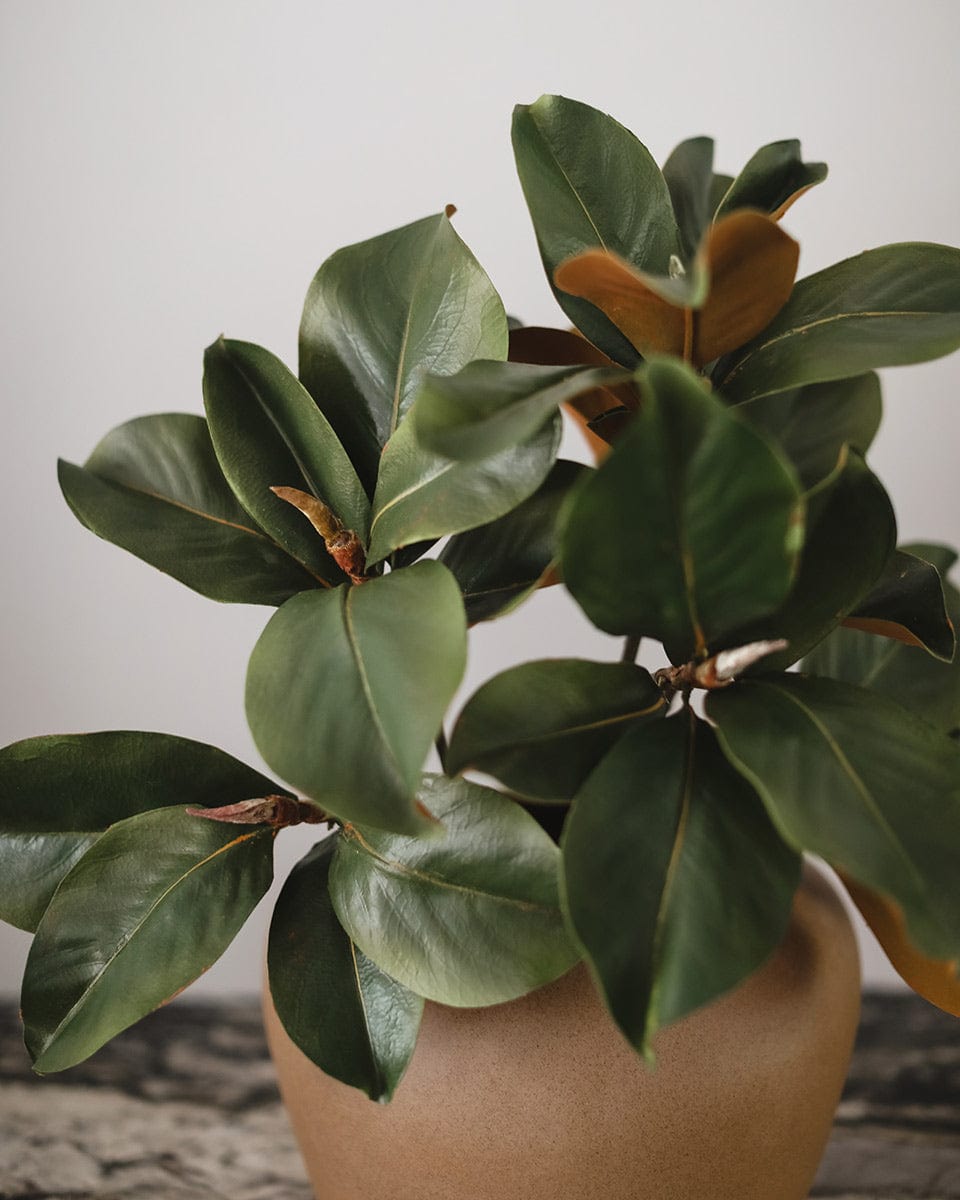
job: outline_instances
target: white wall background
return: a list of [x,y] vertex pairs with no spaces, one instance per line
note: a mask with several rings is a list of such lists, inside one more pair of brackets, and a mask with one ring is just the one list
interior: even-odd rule
[[[513,310],[529,322],[555,324],[560,319],[543,277],[512,161],[508,129],[512,106],[550,90],[588,101],[632,127],[660,161],[681,137],[707,132],[718,139],[718,167],[734,173],[762,142],[800,135],[808,157],[830,162],[831,178],[794,208],[784,224],[802,243],[801,275],[871,246],[910,238],[960,244],[959,4],[954,0],[808,0],[785,8],[762,0],[669,4],[630,0],[485,0],[481,4],[241,0],[0,0],[0,519],[3,553],[0,575],[0,744],[40,733],[116,728],[156,729],[200,738],[256,763],[241,707],[245,661],[269,610],[215,605],[82,530],[59,497],[55,457],[82,461],[106,429],[142,412],[200,410],[201,350],[221,332],[263,343],[294,364],[300,301],[314,269],[333,250],[456,203],[458,226]],[[897,504],[902,536],[960,542],[960,358],[886,374],[887,421],[872,460]],[[468,689],[518,656],[614,654],[554,588],[505,623],[479,631],[472,644]],[[246,933],[191,994],[257,987],[267,911],[263,905]],[[0,993],[17,989],[28,938],[0,928]],[[296,831],[280,839],[284,863],[303,851]],[[868,979],[891,979],[868,943]]]

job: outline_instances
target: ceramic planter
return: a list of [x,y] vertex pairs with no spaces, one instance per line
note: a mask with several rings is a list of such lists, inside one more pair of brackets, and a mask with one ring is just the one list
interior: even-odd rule
[[740,988],[659,1036],[655,1071],[639,1060],[607,1018],[584,967],[519,1001],[480,1010],[427,1005],[416,1053],[392,1104],[381,1106],[319,1072],[287,1038],[268,999],[265,1022],[281,1085],[317,1200],[556,1200],[557,1196],[590,1200],[804,1200],[824,1149],[847,1069],[859,1012],[859,964],[853,931],[840,901],[823,877],[810,871],[797,894],[790,931],[775,956]]

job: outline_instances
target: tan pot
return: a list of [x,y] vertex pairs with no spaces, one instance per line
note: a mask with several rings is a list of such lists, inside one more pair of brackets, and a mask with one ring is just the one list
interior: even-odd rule
[[267,1030],[281,1088],[318,1200],[676,1200],[804,1200],[825,1146],[849,1061],[859,1010],[859,964],[853,930],[836,894],[821,875],[810,872],[799,890],[788,936],[771,960],[736,991],[659,1035],[657,1070],[647,1069],[612,1026],[583,967],[527,997],[497,1007],[467,1010],[427,1004],[416,1053],[391,1105],[381,1106],[321,1073],[289,1040],[267,1001]]

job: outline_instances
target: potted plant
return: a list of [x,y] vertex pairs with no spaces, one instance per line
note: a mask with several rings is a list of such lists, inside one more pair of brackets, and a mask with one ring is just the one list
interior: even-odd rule
[[[274,837],[301,821],[328,827],[284,884],[270,928],[268,1017],[279,1056],[299,1072],[289,1090],[318,1086],[325,1107],[299,1120],[301,1140],[321,1143],[323,1164],[311,1169],[318,1195],[553,1196],[805,1196],[850,1052],[858,980],[849,928],[820,880],[799,883],[805,853],[833,865],[907,981],[939,1005],[959,1012],[960,896],[955,884],[960,837],[960,670],[953,660],[960,596],[945,577],[957,556],[941,545],[898,546],[893,507],[865,458],[881,417],[877,367],[927,360],[960,347],[960,251],[922,243],[880,247],[795,282],[799,249],[779,223],[790,204],[827,174],[791,141],[762,147],[736,178],[715,173],[710,139],[683,142],[660,169],[634,136],[606,114],[557,96],[515,111],[516,159],[547,275],[573,330],[519,327],[444,212],[335,253],[312,279],[301,320],[299,378],[264,348],[220,337],[205,353],[205,414],[138,417],[106,435],[83,466],[60,463],[61,490],[82,524],[215,600],[275,606],[247,670],[246,715],[272,779],[209,746],[159,733],[113,732],[34,738],[0,751],[0,916],[35,933],[21,996],[26,1043],[39,1073],[67,1068],[183,988],[218,957],[271,882]],[[596,663],[571,656],[519,664],[488,681],[466,703],[446,738],[446,714],[463,676],[469,626],[494,619],[559,579],[597,628],[624,638],[621,661]],[[562,406],[582,424],[598,455],[595,469],[557,459]],[[663,645],[663,666],[652,675],[635,663],[641,637]],[[389,1101],[414,1055],[414,1102]],[[577,1179],[556,1130],[569,1131],[583,1171]],[[517,1129],[527,1095],[539,1138]],[[434,744],[444,773],[422,772]],[[582,1095],[575,1084],[589,1076],[603,1094]],[[522,1058],[540,1079],[512,1078]],[[303,1082],[313,1063],[332,1081]]]

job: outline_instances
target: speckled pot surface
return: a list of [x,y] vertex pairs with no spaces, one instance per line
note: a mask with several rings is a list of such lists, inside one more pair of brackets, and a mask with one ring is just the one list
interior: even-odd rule
[[583,968],[523,999],[491,1008],[464,1010],[427,1004],[416,1053],[392,1103],[382,1107],[320,1073],[286,1037],[268,1001],[265,1021],[282,1091],[318,1200],[688,1200],[805,1200],[824,1149],[848,1064],[859,1013],[859,965],[853,932],[840,901],[826,881],[811,871],[798,893],[789,934],[774,957],[739,989],[659,1035],[657,1070],[647,1070],[610,1023]]

